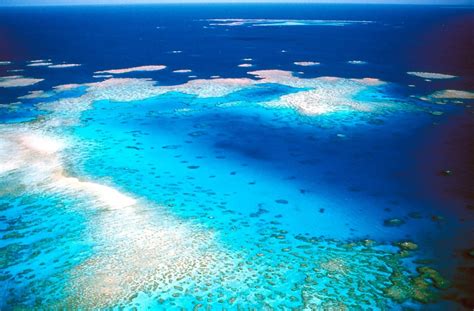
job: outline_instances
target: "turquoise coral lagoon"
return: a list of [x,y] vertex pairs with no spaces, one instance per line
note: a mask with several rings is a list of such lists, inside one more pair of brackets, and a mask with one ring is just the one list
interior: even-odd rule
[[[286,11],[286,6],[267,5],[265,19],[244,12],[241,6],[230,6],[234,15],[229,19],[227,6],[210,6],[204,14],[193,5],[181,7],[137,6],[132,16],[121,8],[49,8],[43,14],[33,9],[1,9],[8,30],[21,29],[15,20],[48,15],[96,24],[99,12],[110,22],[107,27],[87,37],[75,36],[84,47],[91,39],[98,48],[104,38],[118,38],[118,18],[128,16],[136,27],[123,34],[130,41],[143,28],[141,45],[160,43],[154,58],[126,43],[112,43],[125,49],[119,58],[105,59],[70,50],[71,36],[54,35],[55,23],[45,23],[45,30],[32,29],[18,39],[30,43],[38,30],[47,44],[29,48],[31,57],[2,54],[0,89],[5,104],[0,105],[0,282],[2,310],[29,309],[284,309],[304,310],[387,309],[451,309],[470,305],[469,292],[459,284],[456,268],[468,266],[470,258],[454,255],[470,248],[468,236],[472,218],[469,195],[440,195],[437,185],[457,178],[458,169],[431,165],[439,129],[458,117],[472,121],[472,77],[463,66],[445,72],[435,66],[427,73],[428,62],[413,68],[405,64],[390,69],[390,76],[379,74],[386,65],[376,63],[370,54],[361,55],[357,45],[374,32],[398,33],[401,13],[418,14],[428,22],[438,14],[449,20],[460,17],[450,11],[402,9],[396,14],[342,10],[340,6],[308,6],[308,12]],[[213,33],[213,39],[193,48],[178,40],[190,26],[196,33],[183,41]],[[355,43],[346,56],[339,53],[337,40],[349,32],[356,33]],[[305,51],[295,49],[298,44],[308,45],[309,34],[334,38],[322,47],[317,44]],[[213,46],[229,51],[214,62],[205,62],[208,55],[201,50]],[[169,19],[170,9],[185,17],[188,27]],[[286,38],[282,31],[295,33],[294,41],[268,41],[264,38]],[[444,75],[452,78],[435,82],[424,78]],[[378,57],[393,57],[390,49],[381,51]],[[295,62],[319,63],[315,66],[294,66]],[[419,70],[421,77],[406,73]],[[327,55],[319,49],[335,49]],[[113,51],[104,46],[104,56]]]

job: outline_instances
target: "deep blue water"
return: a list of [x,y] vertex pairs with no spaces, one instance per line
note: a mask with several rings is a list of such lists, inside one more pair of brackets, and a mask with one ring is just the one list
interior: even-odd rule
[[[31,86],[11,87],[0,88],[0,145],[0,235],[0,309],[32,308],[45,309],[58,308],[87,309],[118,307],[148,309],[192,308],[375,309],[452,309],[473,307],[472,288],[468,275],[472,272],[474,177],[472,162],[473,142],[474,38],[474,11],[470,8],[372,5],[185,5],[0,8],[0,60],[12,63],[0,66],[0,77],[15,75],[45,80]],[[188,87],[161,94],[142,95],[165,86],[180,85],[196,78],[209,80],[198,87],[196,92],[216,88],[223,82],[209,78],[254,78],[246,72],[265,69],[291,71],[299,82],[314,78],[317,86],[299,86],[277,81],[246,86],[222,95],[198,96]],[[261,105],[313,89],[323,92],[311,102],[339,99],[338,107],[354,102],[367,104],[371,110],[348,108],[310,116],[293,107]],[[147,78],[157,82],[154,90],[125,80],[123,90],[85,84],[106,80],[93,76],[95,71],[158,64],[167,65],[164,70],[118,74],[114,78]],[[208,19],[256,19],[346,21],[292,26],[215,25]],[[74,63],[82,66],[58,69],[26,66],[31,60]],[[40,151],[50,144],[48,139],[29,145],[30,136],[58,139],[66,146],[59,151]],[[114,190],[137,200],[130,208],[115,208]],[[428,95],[443,90],[465,91],[472,95],[441,100]],[[427,80],[406,73],[410,71],[449,74],[456,78]],[[375,78],[387,83],[379,86],[353,84],[350,79]],[[33,90],[49,91],[51,96],[31,99],[20,98]],[[80,84],[68,91],[53,91],[54,86],[73,83]],[[318,61],[320,65],[303,67],[293,62]],[[331,83],[317,77],[339,77]],[[179,69],[191,69],[191,73],[173,73]],[[63,176],[79,178],[78,184]],[[237,65],[251,62],[252,68]],[[348,64],[356,59],[364,64]]]

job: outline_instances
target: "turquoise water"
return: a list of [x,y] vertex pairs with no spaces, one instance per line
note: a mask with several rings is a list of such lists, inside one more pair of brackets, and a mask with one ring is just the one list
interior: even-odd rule
[[[192,309],[397,310],[422,309],[445,310],[470,306],[469,288],[455,271],[473,260],[460,254],[469,249],[472,218],[470,197],[444,195],[445,189],[432,186],[433,181],[457,180],[458,170],[429,164],[455,148],[453,143],[427,146],[429,141],[441,139],[433,133],[461,116],[472,120],[473,93],[466,86],[472,77],[461,73],[452,80],[427,80],[407,75],[401,68],[391,70],[391,79],[375,74],[386,67],[370,62],[355,65],[341,59],[337,66],[323,60],[319,68],[298,66],[271,58],[272,64],[258,61],[261,52],[248,53],[252,67],[236,67],[240,58],[235,55],[233,67],[212,73],[220,78],[193,71],[178,78],[169,68],[145,71],[133,67],[158,64],[149,62],[138,64],[124,60],[109,68],[95,68],[92,60],[52,75],[52,69],[28,66],[29,60],[13,60],[4,71],[22,69],[23,77],[38,77],[43,73],[49,79],[24,86],[0,85],[1,97],[13,104],[0,108],[0,310],[35,309],[148,309],[157,310]],[[281,28],[316,27],[325,34],[350,26],[369,32],[382,24],[348,14],[348,18],[283,19],[275,18],[256,22],[279,39]],[[128,73],[93,78],[91,71],[131,68]],[[293,61],[315,60],[306,55],[289,51]],[[198,27],[211,21],[192,15]],[[253,18],[240,25],[227,27],[252,27]],[[458,167],[469,167],[459,160]],[[62,62],[52,57],[52,64]]]
[[[48,113],[34,123],[5,125],[3,135],[8,142],[29,146],[21,135],[51,135],[69,143],[64,150],[39,153],[39,163],[26,163],[7,174],[3,208],[7,222],[3,243],[4,264],[3,277],[8,294],[7,305],[96,308],[111,306],[165,308],[176,306],[187,308],[208,305],[254,307],[386,308],[435,301],[437,278],[422,278],[421,290],[412,284],[424,266],[414,261],[432,257],[431,249],[421,249],[421,254],[402,245],[423,242],[430,235],[442,234],[423,209],[423,200],[395,178],[383,177],[400,169],[400,153],[380,142],[407,140],[421,121],[429,122],[435,118],[414,101],[402,101],[390,95],[389,87],[373,87],[353,94],[354,99],[373,104],[374,112],[348,110],[307,117],[291,108],[281,108],[262,105],[287,95],[311,91],[312,87],[294,88],[272,83],[246,87],[223,96],[202,98],[177,92],[124,102],[106,99],[121,95],[141,98],[141,85],[118,79],[119,89],[91,85],[84,91],[68,92],[41,103],[40,108]],[[56,174],[79,177],[78,185],[62,185]],[[116,192],[132,196],[138,200],[122,206],[127,197],[107,199]],[[361,165],[372,159],[383,159],[384,166],[369,167]],[[454,220],[440,210],[436,213],[449,226]],[[403,226],[387,226],[389,219],[402,219]],[[336,88],[350,87],[353,82],[342,80]],[[19,156],[29,158],[29,153],[20,149]],[[40,151],[49,142],[40,140]],[[91,184],[110,187],[96,190]],[[15,125],[20,132],[7,133]],[[88,100],[91,106],[77,107]],[[36,176],[48,173],[51,168],[53,176]],[[405,141],[407,151],[413,147]],[[57,157],[58,163],[48,166]],[[374,183],[377,178],[385,182]]]

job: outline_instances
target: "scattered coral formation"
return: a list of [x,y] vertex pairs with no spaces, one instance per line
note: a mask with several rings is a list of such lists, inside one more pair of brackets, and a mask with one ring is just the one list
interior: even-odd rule
[[[416,274],[406,268],[406,260],[412,260],[418,245],[411,241],[402,241],[393,245],[378,244],[373,240],[343,241],[289,234],[278,221],[258,219],[266,211],[260,207],[251,224],[245,215],[237,215],[222,227],[231,231],[246,227],[258,228],[247,241],[238,236],[225,237],[217,231],[174,216],[163,206],[126,193],[110,182],[98,181],[74,176],[65,162],[66,149],[70,162],[81,155],[80,146],[88,143],[57,133],[81,124],[81,115],[97,101],[114,102],[118,105],[160,96],[166,93],[177,92],[201,98],[220,97],[249,88],[269,84],[277,84],[293,88],[298,91],[261,104],[266,107],[285,107],[294,109],[307,116],[347,110],[365,112],[387,107],[391,103],[356,99],[363,92],[384,84],[376,79],[350,79],[327,77],[308,79],[297,78],[285,70],[250,71],[251,78],[221,78],[192,80],[180,85],[158,87],[151,79],[111,78],[96,83],[61,85],[50,92],[57,93],[84,87],[84,93],[76,97],[64,97],[38,105],[48,113],[32,123],[0,126],[0,157],[8,160],[0,163],[1,193],[20,202],[16,204],[0,201],[1,211],[22,209],[26,221],[10,221],[0,251],[1,278],[23,285],[20,292],[15,286],[7,287],[9,304],[24,308],[62,309],[143,308],[151,306],[170,310],[184,304],[198,308],[212,305],[217,308],[350,309],[389,309],[396,303],[411,301],[427,303],[435,300],[438,292],[450,286],[437,271],[425,265],[417,267]],[[28,267],[51,252],[53,245],[59,245],[60,258],[54,258],[52,266],[39,272]],[[45,230],[43,218],[60,212],[66,215],[62,221]],[[127,69],[109,70],[100,73],[120,74],[135,71],[141,66]],[[86,227],[80,232],[72,232],[68,229],[77,221]],[[398,226],[404,223],[402,219],[388,219],[385,225]],[[33,238],[28,249],[18,241],[29,235]],[[43,97],[44,92],[31,92],[24,99]],[[291,202],[278,198],[274,201],[281,206],[289,206]],[[203,130],[188,133],[192,137],[206,136]],[[179,150],[179,145],[165,145],[162,150]],[[46,299],[26,300],[33,293]],[[186,165],[195,171],[200,166]],[[49,232],[48,237],[40,237],[44,231]],[[227,245],[225,238],[234,239]],[[37,203],[42,195],[45,202]]]

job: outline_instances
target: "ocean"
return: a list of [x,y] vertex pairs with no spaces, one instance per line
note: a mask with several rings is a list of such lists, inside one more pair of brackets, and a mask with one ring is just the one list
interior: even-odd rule
[[474,58],[474,10],[470,7],[379,5],[277,4],[165,4],[161,5],[0,7],[0,309],[141,309],[366,310],[453,310],[473,308],[474,174]]

